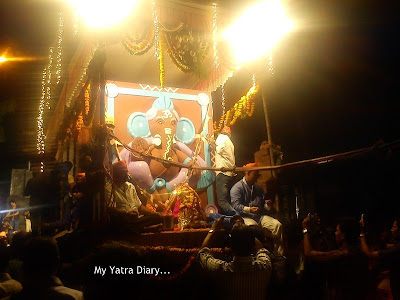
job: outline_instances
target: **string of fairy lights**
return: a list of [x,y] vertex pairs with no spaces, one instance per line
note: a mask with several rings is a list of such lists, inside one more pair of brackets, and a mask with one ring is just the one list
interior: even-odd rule
[[152,2],[153,15],[154,29],[155,27],[154,40],[155,52],[154,54],[156,59],[158,60],[161,58],[159,57],[160,51],[160,26],[158,18],[158,14],[157,10],[156,1],[154,0]]
[[53,61],[53,53],[54,55],[53,47],[50,47],[49,50],[48,65],[44,69],[42,74],[42,78],[41,97],[39,103],[39,107],[38,109],[39,113],[37,119],[37,150],[39,155],[45,154],[45,142],[46,136],[44,133],[43,125],[44,123],[44,118],[45,108],[50,109],[51,89],[50,85],[51,81],[51,72]]
[[58,35],[57,48],[56,67],[56,82],[57,86],[59,84],[61,79],[62,65],[62,60],[63,40],[64,26],[62,14],[60,12],[59,17],[59,22]]
[[217,69],[219,66],[219,60],[217,50],[217,45],[218,47],[217,40],[217,4],[215,3],[213,3],[212,11],[213,17],[213,58],[214,67]]
[[[225,84],[224,82],[221,86],[221,97],[222,111],[222,115],[225,115],[226,111],[226,107],[225,90]],[[223,124],[225,127],[226,123],[226,122],[225,119]]]
[[[49,47],[48,64],[44,69],[42,73],[41,91],[41,95],[38,108],[38,116],[36,120],[37,124],[37,150],[39,155],[43,155],[45,152],[45,144],[46,136],[44,132],[44,118],[45,112],[51,109],[52,85],[54,80],[53,73],[53,69],[55,69],[55,85],[59,84],[61,80],[62,68],[63,37],[64,27],[63,17],[61,13],[59,15],[59,24],[57,36],[58,37],[56,51],[53,46]],[[41,162],[41,170],[43,173],[45,163]],[[55,60],[55,66],[53,65]]]

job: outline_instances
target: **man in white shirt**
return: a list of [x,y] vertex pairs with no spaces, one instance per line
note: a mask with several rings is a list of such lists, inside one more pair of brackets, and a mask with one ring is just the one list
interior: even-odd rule
[[106,183],[105,191],[106,201],[108,202],[110,217],[115,224],[120,227],[139,234],[144,231],[158,231],[162,226],[162,217],[155,212],[152,211],[142,204],[138,196],[135,188],[133,184],[127,181],[128,177],[128,171],[125,161],[118,161],[112,165],[113,177],[113,182]]
[[[230,138],[231,136],[231,131],[229,126],[225,126],[221,131],[217,138],[215,142],[215,150],[216,154],[215,158],[216,168],[235,168],[235,161],[234,146]],[[230,215],[235,214],[235,209],[231,206],[229,198],[229,191],[233,183],[234,179],[236,175],[233,171],[225,171],[216,171],[217,176],[216,178],[217,200],[218,205],[222,211],[222,213]]]

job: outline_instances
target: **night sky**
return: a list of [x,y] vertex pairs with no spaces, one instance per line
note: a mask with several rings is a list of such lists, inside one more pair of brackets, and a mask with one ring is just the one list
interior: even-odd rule
[[[299,27],[283,39],[276,47],[273,54],[274,75],[263,81],[263,88],[268,104],[273,143],[283,146],[284,162],[291,162],[339,153],[371,146],[379,140],[389,143],[400,140],[400,111],[397,107],[399,99],[399,52],[400,9],[396,1],[310,1],[289,1],[289,13]],[[6,180],[10,169],[25,167],[35,144],[36,135],[35,120],[40,92],[41,73],[46,63],[48,47],[57,29],[57,8],[51,1],[2,0],[0,4],[0,55],[7,47],[11,55],[35,57],[35,61],[0,65],[0,99],[2,107],[0,121],[5,133],[0,141],[3,162],[1,180]],[[256,109],[254,117],[238,121],[232,128],[233,140],[236,146],[237,162],[239,166],[253,159],[253,153],[257,151],[261,142],[266,139],[264,113],[260,94],[256,100]],[[336,167],[323,167],[326,181],[332,181],[331,176],[344,178],[342,173],[364,175],[369,172],[376,174],[388,173],[399,159],[398,151],[392,150],[392,161],[385,161],[386,169],[381,169],[381,164],[373,162],[374,170],[366,169],[365,164],[371,162],[367,159],[346,163]],[[250,87],[251,70],[245,69],[226,84],[227,108],[240,98]],[[213,93],[216,117],[220,114],[220,91]],[[302,173],[303,169],[288,172],[287,178],[309,178]],[[367,180],[360,179],[356,185],[361,189],[378,179],[374,177]],[[314,170],[307,173],[320,177],[319,170]],[[370,206],[375,196],[367,196]],[[353,197],[354,189],[344,197]],[[379,187],[372,192],[379,195]],[[385,197],[393,197],[392,190]]]

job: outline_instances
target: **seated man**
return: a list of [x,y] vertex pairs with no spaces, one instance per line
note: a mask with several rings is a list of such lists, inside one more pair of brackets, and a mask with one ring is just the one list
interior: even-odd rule
[[129,229],[138,234],[144,231],[153,230],[158,230],[162,228],[162,217],[156,213],[143,206],[132,183],[127,182],[128,176],[128,172],[126,164],[124,161],[118,161],[112,165],[113,181],[106,184],[105,191],[106,202],[109,203],[109,210],[111,221],[115,223],[115,225]]
[[[212,228],[204,240],[201,249],[197,255],[197,259],[203,268],[211,272],[215,275],[215,285],[217,293],[215,298],[230,299],[266,299],[267,291],[272,272],[272,267],[270,258],[268,254],[269,252],[264,248],[259,240],[255,238],[248,226],[239,222],[233,226],[231,233],[231,247],[233,254],[233,260],[229,262],[215,258],[209,247],[214,238],[214,232],[222,228],[224,216],[213,223]],[[252,257],[253,252],[256,255]]]
[[[244,178],[236,183],[232,188],[230,193],[233,207],[243,218],[246,225],[260,225],[270,231],[274,238],[274,248],[279,254],[283,254],[282,225],[278,220],[268,215],[270,208],[271,201],[268,199],[264,199],[264,191],[262,187],[256,183],[257,180],[260,175],[258,170],[246,171]],[[258,163],[251,163],[244,166],[245,167],[258,167]]]

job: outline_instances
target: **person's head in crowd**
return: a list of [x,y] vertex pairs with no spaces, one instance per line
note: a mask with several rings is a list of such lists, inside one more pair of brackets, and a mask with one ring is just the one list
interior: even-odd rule
[[19,231],[13,235],[13,238],[10,245],[11,254],[13,258],[22,258],[24,251],[25,248],[29,242],[32,238],[32,234],[31,232]]
[[85,182],[86,176],[87,175],[83,172],[79,172],[81,173],[76,173],[75,178],[75,182],[76,184]]
[[231,231],[231,246],[232,250],[236,256],[250,256],[253,252],[255,244],[255,239],[253,234],[250,228],[246,225],[242,223],[238,222],[233,227]]
[[221,134],[227,135],[227,136],[231,137],[231,130],[229,126],[224,126],[221,131]]
[[360,229],[359,224],[357,221],[353,220],[346,220],[342,222],[341,222],[337,225],[335,235],[336,243],[340,246],[341,246],[345,243],[348,245],[353,245],[358,243],[359,233],[360,235]]
[[2,231],[7,231],[11,229],[12,229],[12,227],[9,220],[8,219],[4,219],[6,220],[3,220],[2,227]]
[[399,228],[400,224],[400,217],[396,217],[394,220],[393,224],[391,229],[392,237],[395,241],[400,241],[400,232]]
[[16,209],[17,207],[17,205],[16,200],[12,199],[10,201],[10,207],[11,205],[12,209]]
[[[245,171],[245,179],[248,185],[253,185],[257,180],[260,176],[260,174],[258,170],[247,170],[249,171]],[[244,168],[248,168],[259,167],[259,164],[257,163],[249,163],[243,166]]]
[[112,175],[114,183],[118,185],[119,184],[121,184],[127,181],[128,177],[128,171],[127,166],[125,161],[117,161],[119,162],[115,162],[112,166]]
[[45,278],[50,276],[54,276],[57,274],[60,263],[60,256],[59,251],[56,240],[49,237],[34,237],[29,241],[24,250],[23,259],[23,269],[24,275],[28,278]]

